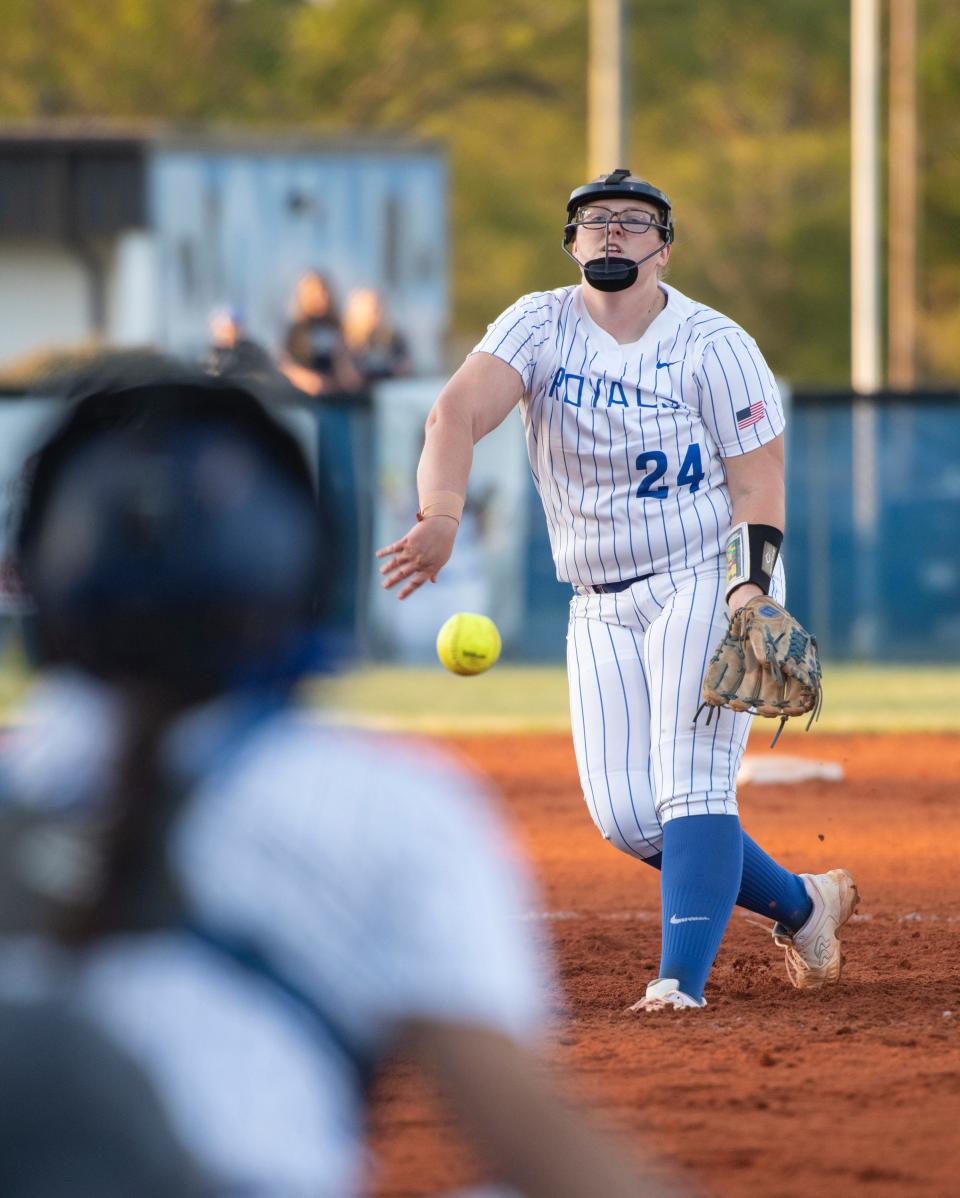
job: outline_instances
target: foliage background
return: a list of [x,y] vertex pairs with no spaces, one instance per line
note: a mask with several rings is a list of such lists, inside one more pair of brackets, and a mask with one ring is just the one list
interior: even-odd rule
[[[305,126],[317,132],[394,132],[440,139],[448,148],[452,181],[453,277],[452,358],[520,293],[573,280],[558,248],[566,196],[585,176],[587,23],[586,0],[253,0],[6,0],[0,56],[0,121],[87,118],[260,126]],[[671,193],[680,233],[670,276],[675,285],[737,318],[756,336],[775,371],[799,385],[843,385],[849,371],[849,11],[840,0],[764,4],[753,0],[682,0],[646,6],[629,2],[630,166]],[[960,265],[955,232],[960,216],[959,7],[954,0],[919,0],[921,143],[920,382],[953,386],[960,375]]]

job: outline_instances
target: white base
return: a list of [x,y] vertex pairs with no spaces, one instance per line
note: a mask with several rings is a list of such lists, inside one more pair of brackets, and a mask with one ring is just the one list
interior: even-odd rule
[[841,763],[778,754],[774,751],[766,755],[748,755],[743,759],[738,776],[738,783],[785,784],[819,780],[838,782],[843,780],[844,775]]

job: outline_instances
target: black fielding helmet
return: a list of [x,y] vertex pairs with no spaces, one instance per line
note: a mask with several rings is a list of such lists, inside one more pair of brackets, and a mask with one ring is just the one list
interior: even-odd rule
[[317,663],[303,661],[305,643],[322,616],[323,583],[335,570],[335,542],[315,495],[308,464],[295,438],[248,392],[210,377],[190,374],[174,365],[151,367],[134,379],[93,380],[47,439],[35,457],[17,532],[17,568],[35,607],[35,637],[42,662],[69,662],[112,681],[154,684],[184,695],[209,693],[235,685],[291,681]]
[[655,204],[660,212],[665,245],[674,241],[674,227],[671,203],[668,196],[649,182],[631,174],[628,168],[620,168],[575,189],[571,194],[567,203],[568,221],[564,229],[564,244],[569,244],[574,235],[575,229],[573,221],[577,210],[585,204],[610,198],[639,199]]

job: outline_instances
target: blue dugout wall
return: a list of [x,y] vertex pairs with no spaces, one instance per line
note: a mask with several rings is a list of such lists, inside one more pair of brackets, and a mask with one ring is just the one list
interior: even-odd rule
[[[848,393],[793,393],[787,447],[787,535],[784,549],[790,610],[817,635],[825,656],[842,659],[960,662],[960,393],[883,394],[872,398],[875,520],[872,527],[857,526],[854,516],[854,398]],[[569,590],[555,582],[542,516],[531,522],[531,547],[526,584],[527,632],[523,642],[533,657],[563,657]],[[530,503],[540,506],[531,486]]]
[[[854,516],[854,399],[849,393],[794,393],[791,398],[787,456],[787,534],[785,552],[790,610],[817,635],[825,655],[835,660],[882,660],[960,662],[960,393],[875,396],[868,404],[873,414],[875,522],[872,528],[857,527]],[[355,610],[358,647],[362,655],[371,648],[365,633],[368,588],[378,585],[373,564],[371,518],[377,449],[369,410],[317,408],[319,464],[330,485],[349,550],[337,608],[345,625]],[[524,569],[511,583],[523,590],[523,617],[519,631],[505,642],[504,657],[511,660],[563,661],[570,588],[556,581],[539,500],[530,481],[522,500],[530,507]]]
[[854,437],[853,402],[849,395],[794,395],[788,445],[788,584],[791,610],[818,635],[825,654],[833,658],[960,662],[960,395],[954,393],[906,395],[882,394],[871,401],[874,429],[876,519],[869,528],[854,520],[853,471]]
[[[817,635],[825,656],[838,660],[888,660],[960,663],[960,392],[877,396],[872,399],[875,519],[865,524],[854,517],[854,400],[848,393],[792,395],[787,455],[788,524],[785,551],[789,608]],[[344,538],[344,560],[335,583],[337,623],[362,657],[372,657],[383,644],[369,635],[370,596],[379,581],[373,556],[375,509],[385,498],[377,493],[378,445],[370,406],[310,401],[298,404],[300,433],[313,448],[314,461]],[[496,585],[516,587],[522,597],[520,621],[504,645],[504,658],[520,661],[563,661],[570,589],[556,580],[539,501],[529,478],[519,501],[528,506],[522,568]],[[8,500],[15,489],[12,465],[2,487]]]

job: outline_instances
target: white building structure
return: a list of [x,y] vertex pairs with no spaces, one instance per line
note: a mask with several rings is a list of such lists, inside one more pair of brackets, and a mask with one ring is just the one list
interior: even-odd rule
[[447,314],[447,176],[443,153],[436,144],[395,139],[334,141],[287,134],[186,133],[153,126],[126,131],[50,126],[0,126],[0,366],[27,354],[99,342],[121,346],[152,346],[192,357],[206,344],[206,321],[212,307],[229,303],[242,309],[250,336],[273,350],[281,344],[294,283],[303,270],[315,267],[330,276],[341,301],[352,286],[373,286],[383,293],[420,372],[440,369]]

